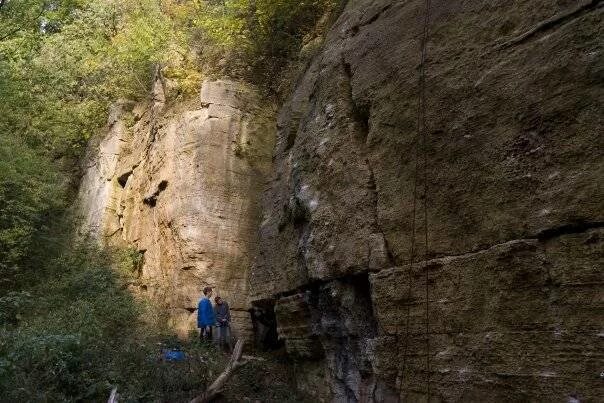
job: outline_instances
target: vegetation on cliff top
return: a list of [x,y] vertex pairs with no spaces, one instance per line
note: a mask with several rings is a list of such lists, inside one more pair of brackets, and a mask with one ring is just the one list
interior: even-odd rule
[[[194,368],[156,367],[157,342],[165,339],[168,329],[159,329],[140,319],[146,308],[127,293],[128,271],[115,270],[124,264],[123,256],[111,256],[88,245],[73,245],[68,213],[78,172],[77,162],[88,139],[104,125],[109,105],[121,98],[143,100],[148,96],[154,68],[159,64],[170,86],[169,95],[177,100],[197,91],[201,78],[224,74],[256,83],[275,94],[281,84],[274,76],[296,57],[321,18],[332,15],[344,1],[331,0],[0,0],[0,392],[5,399],[17,401],[104,400],[111,385],[120,384],[121,393],[134,400],[163,399],[175,389],[184,390],[202,387],[209,363],[200,363]],[[178,385],[166,386],[167,379],[180,378]]]

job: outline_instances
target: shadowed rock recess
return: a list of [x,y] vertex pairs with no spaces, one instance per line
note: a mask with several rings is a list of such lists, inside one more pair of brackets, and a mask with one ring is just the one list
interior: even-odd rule
[[[604,394],[604,220],[602,108],[604,75],[602,1],[546,0],[522,1],[432,1],[425,67],[426,144],[424,149],[417,133],[420,57],[425,1],[351,0],[326,37],[323,49],[313,58],[277,115],[246,85],[222,81],[203,83],[201,107],[173,115],[162,110],[163,96],[154,97],[155,105],[131,111],[138,123],[128,130],[120,117],[111,118],[105,138],[92,151],[80,195],[87,227],[95,234],[135,248],[145,254],[139,286],[172,308],[175,323],[184,331],[191,323],[200,288],[206,284],[216,286],[236,310],[235,328],[249,332],[248,307],[274,308],[278,335],[296,362],[298,386],[319,401],[354,402],[467,402],[599,400]],[[115,110],[133,108],[124,103]]]

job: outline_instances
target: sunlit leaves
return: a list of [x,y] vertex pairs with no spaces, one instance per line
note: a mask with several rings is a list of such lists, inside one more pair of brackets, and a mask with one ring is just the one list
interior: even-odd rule
[[0,3],[0,41],[10,39],[26,31],[35,31],[39,30],[43,14],[46,8],[46,1],[42,0],[5,0]]

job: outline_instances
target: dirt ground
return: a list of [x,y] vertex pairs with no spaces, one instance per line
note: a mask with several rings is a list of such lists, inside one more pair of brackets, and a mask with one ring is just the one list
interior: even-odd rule
[[274,402],[285,403],[292,402],[309,403],[313,401],[296,390],[296,382],[292,368],[292,364],[283,352],[279,351],[266,353],[244,351],[244,358],[251,355],[255,359],[249,359],[247,364],[237,370],[220,397],[215,402]]

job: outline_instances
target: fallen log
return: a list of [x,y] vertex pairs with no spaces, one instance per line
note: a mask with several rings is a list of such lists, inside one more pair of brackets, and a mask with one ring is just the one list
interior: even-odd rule
[[119,396],[117,392],[117,387],[116,387],[112,389],[110,396],[107,403],[118,403],[119,399]]
[[190,401],[190,403],[208,403],[219,394],[229,378],[231,377],[236,369],[247,363],[247,361],[240,361],[243,351],[244,339],[240,338],[237,342],[227,365],[223,371],[216,379],[206,390],[206,391]]

